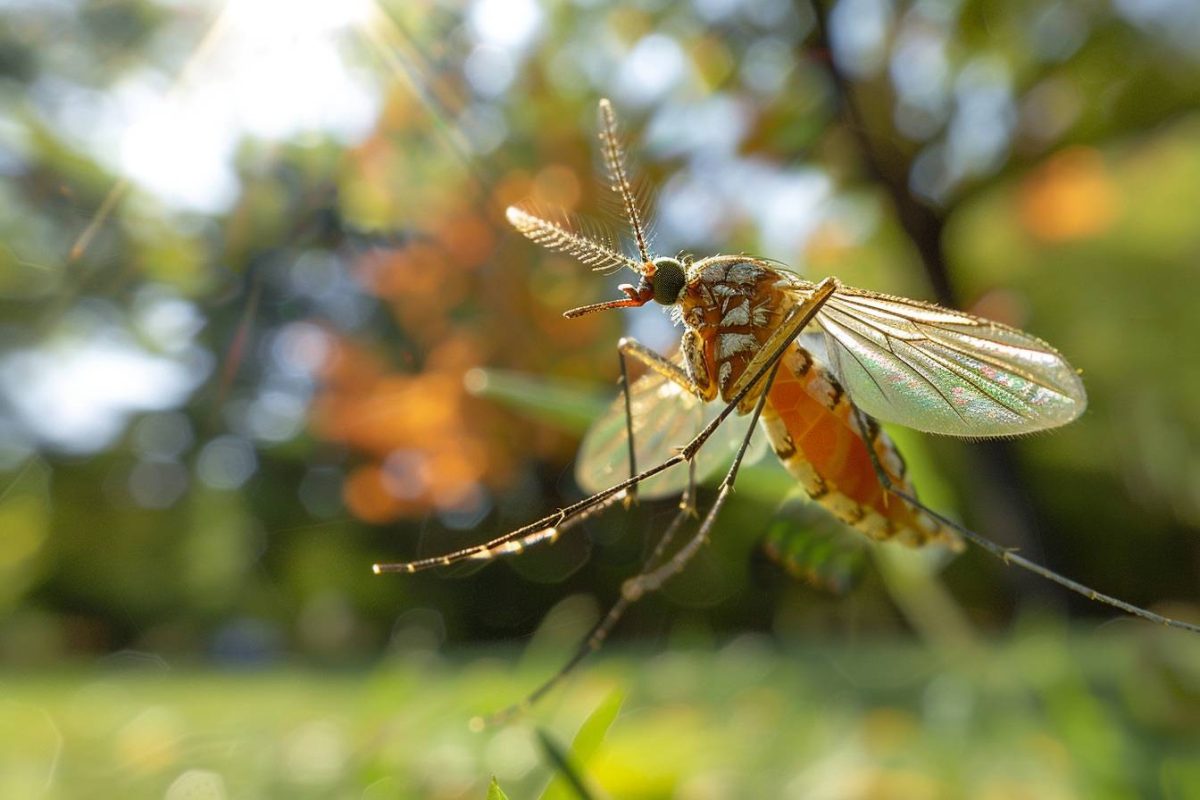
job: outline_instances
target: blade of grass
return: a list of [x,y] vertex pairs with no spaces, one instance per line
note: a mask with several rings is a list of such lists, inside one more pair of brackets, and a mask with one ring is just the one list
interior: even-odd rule
[[616,392],[615,387],[609,392],[557,380],[553,381],[534,377],[524,373],[506,370],[477,368],[470,370],[464,378],[467,390],[473,395],[495,401],[532,418],[555,425],[564,431],[582,435],[594,420],[604,412]]
[[623,692],[615,691],[607,696],[587,718],[574,737],[569,755],[564,753],[549,733],[538,728],[537,735],[548,759],[555,764],[559,774],[541,796],[541,800],[568,800],[573,797],[589,800],[595,796],[587,787],[580,771],[580,766],[590,761],[598,750],[620,710],[624,697]]
[[541,800],[568,800],[573,797],[583,800],[593,800],[593,796],[586,787],[580,774],[568,755],[545,729],[538,728],[536,734],[547,760],[551,763],[557,772],[556,777],[541,796]]

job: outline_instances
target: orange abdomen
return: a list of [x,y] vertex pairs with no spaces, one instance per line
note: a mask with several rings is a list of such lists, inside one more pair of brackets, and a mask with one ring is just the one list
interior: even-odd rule
[[890,494],[881,484],[867,447],[873,446],[880,466],[897,488],[915,497],[915,492],[905,474],[905,465],[890,438],[873,424],[862,433],[856,413],[837,380],[829,372],[813,362],[811,355],[797,344],[786,353],[770,389],[761,420],[776,454],[808,494],[841,520],[876,540],[896,539],[916,547],[934,540],[960,548],[958,537],[931,516]]

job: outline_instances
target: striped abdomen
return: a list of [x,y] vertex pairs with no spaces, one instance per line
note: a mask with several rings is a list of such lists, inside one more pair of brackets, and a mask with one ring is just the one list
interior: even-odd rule
[[872,443],[879,463],[898,490],[916,495],[905,474],[905,464],[889,437],[871,420],[865,433],[861,432],[857,415],[839,383],[830,373],[814,362],[812,356],[796,343],[783,356],[760,419],[776,453],[807,493],[836,517],[875,540],[897,540],[914,547],[935,541],[960,550],[962,544],[955,534],[932,517],[887,492],[880,483],[866,445]]

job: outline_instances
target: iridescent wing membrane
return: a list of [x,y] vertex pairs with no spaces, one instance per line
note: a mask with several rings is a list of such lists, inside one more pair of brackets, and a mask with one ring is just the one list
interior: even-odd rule
[[[985,438],[1021,434],[1063,425],[1079,416],[1086,407],[1086,394],[1078,375],[1054,348],[1037,338],[1001,324],[929,304],[841,287],[817,313],[816,322],[826,334],[828,357],[853,402],[870,416],[922,431],[953,436]],[[797,279],[799,294],[807,283]]]
[[[917,301],[841,287],[816,314],[816,325],[824,332],[824,347],[814,346],[812,334],[802,335],[803,345],[819,359],[824,356],[853,401],[864,412],[876,418],[926,432],[972,438],[1016,435],[1063,425],[1078,417],[1087,405],[1081,379],[1058,352],[1042,340],[1002,324]],[[652,372],[631,384],[631,406],[639,469],[662,462],[699,432],[723,408],[720,403],[706,404],[666,378]],[[583,440],[576,471],[577,482],[587,491],[601,491],[629,475],[624,400],[619,396]],[[746,433],[747,417],[735,417],[722,426],[697,456],[698,481],[728,462]],[[686,484],[686,471],[682,466],[641,483],[639,490],[647,499],[680,493]],[[785,272],[800,301],[814,285]]]
[[[653,466],[674,455],[723,409],[721,403],[705,403],[672,381],[653,371],[632,382],[629,389],[638,470]],[[619,396],[587,432],[577,457],[576,480],[585,491],[599,492],[629,477],[625,399]],[[734,416],[721,425],[696,456],[696,478],[700,481],[729,463],[746,433],[750,417]],[[688,467],[681,465],[641,482],[638,487],[639,496],[650,499],[680,494],[687,485]],[[746,456],[750,462],[760,455],[765,446],[761,444]]]

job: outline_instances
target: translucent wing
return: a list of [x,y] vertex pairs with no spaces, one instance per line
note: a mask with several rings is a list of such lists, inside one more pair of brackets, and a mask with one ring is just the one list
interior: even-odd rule
[[[642,470],[662,462],[676,453],[676,449],[689,441],[724,408],[720,402],[704,403],[673,382],[652,371],[630,385],[630,396],[638,470]],[[619,394],[606,412],[591,426],[581,445],[576,466],[576,480],[585,491],[598,492],[629,477],[629,466],[624,398]],[[696,477],[699,482],[729,463],[746,433],[750,417],[733,415],[721,425],[696,456]],[[648,499],[680,494],[687,485],[688,467],[679,465],[639,484],[638,495]],[[761,443],[746,456],[751,461],[761,454]]]
[[990,437],[1020,434],[1063,425],[1079,416],[1086,406],[1086,394],[1077,373],[1054,348],[1037,338],[1004,325],[918,301],[841,288],[824,305],[815,318],[826,335],[829,357],[854,402],[871,416],[922,431],[962,437]]

